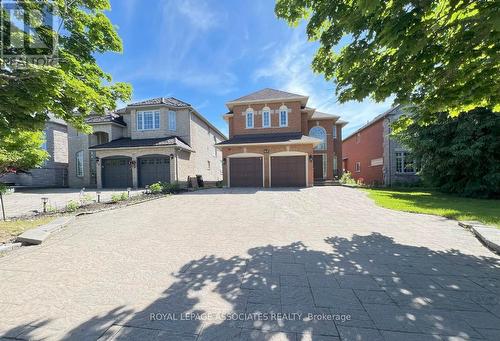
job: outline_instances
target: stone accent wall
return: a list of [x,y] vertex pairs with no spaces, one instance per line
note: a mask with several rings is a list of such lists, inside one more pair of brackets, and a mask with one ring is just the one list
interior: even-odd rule
[[396,152],[408,150],[396,140],[390,137],[391,129],[390,125],[400,117],[403,113],[399,108],[390,114],[383,122],[383,137],[384,135],[383,144],[383,149],[384,167],[383,171],[384,177],[384,185],[393,185],[396,183],[402,183],[415,182],[419,180],[419,176],[413,173],[396,173]]

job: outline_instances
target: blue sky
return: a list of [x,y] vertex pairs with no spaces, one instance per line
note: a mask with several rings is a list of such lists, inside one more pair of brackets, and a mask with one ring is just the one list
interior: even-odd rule
[[268,87],[310,96],[308,105],[325,112],[338,115],[350,122],[344,129],[345,136],[391,106],[390,100],[380,104],[369,101],[339,104],[334,94],[334,84],[313,73],[310,66],[317,44],[308,41],[305,32],[305,24],[293,29],[274,15],[274,0],[111,0],[112,10],[107,13],[123,40],[124,54],[107,54],[98,56],[98,63],[113,76],[114,81],[130,82],[134,87],[133,100],[172,96],[190,103],[223,132],[227,134],[227,127],[221,116],[226,111],[225,102],[257,90]]

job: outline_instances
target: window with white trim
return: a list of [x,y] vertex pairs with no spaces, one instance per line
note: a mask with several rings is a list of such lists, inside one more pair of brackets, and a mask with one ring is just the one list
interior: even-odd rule
[[262,127],[266,128],[270,127],[270,111],[268,110],[264,110],[262,114]]
[[84,175],[84,168],[83,161],[84,163],[83,155],[83,151],[79,151],[75,154],[75,158],[76,162],[75,161],[76,167],[76,176],[79,177],[83,177]]
[[361,170],[361,166],[359,161],[355,163],[355,172],[360,172]]
[[160,112],[158,111],[145,111],[141,112],[137,112],[136,116],[137,130],[155,130],[160,128]]
[[174,131],[176,130],[176,112],[174,111],[169,111],[168,114],[168,124],[169,130]]
[[246,116],[246,128],[254,128],[254,116],[253,111],[247,111]]
[[337,137],[337,126],[335,125],[333,125],[332,135],[333,139],[336,139]]
[[279,122],[280,127],[287,127],[288,125],[288,110],[284,109],[282,109],[281,111],[280,109]]
[[337,158],[334,154],[333,159],[333,171],[336,172],[338,171],[338,167]]
[[327,149],[326,132],[324,128],[320,126],[314,126],[314,127],[310,129],[309,136],[312,137],[319,139],[323,142],[314,147],[315,150],[325,150]]
[[397,151],[396,154],[396,172],[399,173],[415,173],[416,171],[415,162],[411,156],[412,155],[408,152],[404,151]]

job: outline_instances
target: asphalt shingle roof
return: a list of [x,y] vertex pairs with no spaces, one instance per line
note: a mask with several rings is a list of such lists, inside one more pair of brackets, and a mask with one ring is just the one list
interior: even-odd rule
[[286,142],[292,140],[302,140],[303,135],[300,131],[295,133],[285,133],[263,134],[254,134],[236,135],[229,139],[225,141],[219,143],[216,145],[237,144],[260,143]]
[[191,105],[187,103],[173,97],[158,97],[160,98],[155,98],[137,102],[129,104],[129,106],[135,106],[156,105],[163,105],[161,104],[168,105],[174,107],[190,107]]
[[282,99],[302,97],[307,97],[302,95],[291,93],[279,90],[268,88],[263,89],[244,96],[230,101],[231,102],[249,101],[262,100]]
[[109,113],[105,115],[92,115],[86,118],[85,121],[87,123],[96,123],[113,122],[121,125],[126,126],[126,124],[123,119],[123,117],[115,113]]
[[124,148],[147,147],[163,146],[167,146],[176,145],[188,150],[191,150],[190,146],[186,143],[180,138],[176,136],[171,136],[163,138],[140,139],[122,138],[118,139],[102,144],[93,146],[88,149],[103,149]]

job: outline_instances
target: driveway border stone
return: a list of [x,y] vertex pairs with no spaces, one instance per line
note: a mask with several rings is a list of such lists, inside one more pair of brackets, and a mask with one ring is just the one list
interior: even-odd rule
[[469,230],[486,246],[491,250],[500,255],[500,230],[494,227],[485,225],[479,222],[475,221],[459,221],[458,225],[465,228]]

